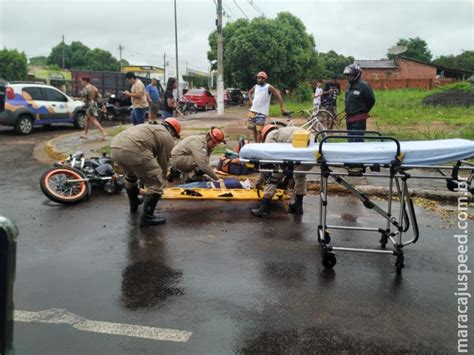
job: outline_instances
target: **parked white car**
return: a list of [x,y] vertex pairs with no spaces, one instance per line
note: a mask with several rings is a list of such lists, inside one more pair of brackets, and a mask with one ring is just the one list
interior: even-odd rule
[[2,112],[0,104],[0,125],[13,126],[17,133],[25,135],[30,134],[33,130],[33,126],[40,126],[49,125],[57,123],[70,123],[75,125],[79,129],[84,128],[84,115],[83,102],[75,100],[53,86],[38,83],[22,82],[7,83],[5,88],[4,107]]

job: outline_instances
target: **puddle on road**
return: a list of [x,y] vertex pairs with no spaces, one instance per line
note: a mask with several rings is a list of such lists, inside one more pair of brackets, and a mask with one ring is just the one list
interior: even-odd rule
[[127,267],[122,273],[121,302],[126,308],[133,310],[158,306],[165,302],[169,297],[183,295],[184,291],[181,287],[177,287],[182,277],[182,272],[174,270],[163,264],[153,261],[139,261]]

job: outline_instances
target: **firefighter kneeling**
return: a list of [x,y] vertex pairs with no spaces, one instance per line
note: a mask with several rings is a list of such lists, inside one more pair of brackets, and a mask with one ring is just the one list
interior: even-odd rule
[[141,227],[162,224],[166,222],[165,218],[154,215],[155,208],[163,193],[164,180],[168,169],[168,164],[174,144],[174,138],[178,138],[181,130],[179,121],[173,118],[166,118],[161,125],[138,125],[130,128],[122,132],[111,141],[112,157],[114,161],[122,170],[125,175],[125,186],[129,200],[131,213],[136,213],[140,204],[138,179],[147,187],[144,202],[144,209],[141,218]]
[[[270,212],[271,202],[279,184],[283,183],[289,176],[283,173],[266,173],[260,175],[255,187],[260,188],[265,182],[263,199],[257,208],[251,209],[251,214],[258,217],[264,217],[269,216]],[[298,127],[289,127],[279,128],[275,125],[266,125],[263,129],[261,133],[260,141],[266,143],[291,143],[294,133],[302,129]],[[295,194],[293,203],[289,204],[288,212],[295,214],[303,214],[303,198],[306,193],[306,174],[293,174],[294,186]],[[293,168],[296,170],[302,171],[311,170],[310,166],[297,165]]]
[[221,180],[212,167],[210,167],[210,156],[215,147],[220,143],[227,144],[224,138],[224,134],[219,128],[213,127],[204,135],[195,135],[186,138],[174,147],[171,154],[170,165],[170,172],[168,176],[168,181],[171,182],[175,179],[179,178],[186,183],[202,181],[205,174],[210,177],[213,181]]

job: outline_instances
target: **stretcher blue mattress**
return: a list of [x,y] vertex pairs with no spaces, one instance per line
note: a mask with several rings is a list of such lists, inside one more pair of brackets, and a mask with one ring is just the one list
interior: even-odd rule
[[[448,139],[444,140],[418,141],[400,141],[401,151],[404,155],[402,163],[412,165],[436,165],[470,158],[474,157],[474,141],[459,139]],[[323,143],[322,153],[327,163],[390,164],[394,159],[397,151],[395,142],[387,141],[382,142],[330,143]],[[250,160],[276,160],[312,162],[316,163],[316,154],[319,148],[319,144],[312,144],[306,148],[295,148],[289,143],[261,143],[259,144],[247,144],[240,150],[240,158]]]

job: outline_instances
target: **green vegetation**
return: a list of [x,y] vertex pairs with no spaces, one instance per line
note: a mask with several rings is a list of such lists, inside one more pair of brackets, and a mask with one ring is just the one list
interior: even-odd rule
[[24,52],[20,52],[15,49],[10,50],[5,48],[0,50],[0,79],[4,79],[8,81],[26,80],[28,76],[27,62],[27,58]]
[[123,131],[127,129],[127,126],[123,125],[118,125],[109,130],[108,133],[110,136],[114,137]]
[[111,154],[111,147],[107,145],[108,146],[104,146],[102,147],[97,151],[101,154],[107,154],[105,155],[110,156]]
[[461,81],[463,82],[459,82],[452,84],[441,86],[429,92],[426,96],[427,96],[438,93],[442,93],[451,90],[457,90],[461,91],[468,92],[474,91],[474,85],[470,83],[467,81]]
[[[368,125],[369,129],[375,129],[403,140],[424,140],[456,138],[474,139],[474,113],[473,106],[467,107],[440,107],[426,106],[422,104],[422,99],[432,94],[453,89],[466,90],[473,90],[469,83],[457,83],[429,91],[414,89],[375,91],[376,103],[371,113]],[[286,108],[291,111],[297,111],[310,108],[312,105],[311,101],[301,103],[290,99],[285,101]],[[270,116],[275,117],[281,116],[278,104],[273,104],[270,110]],[[340,95],[338,103],[338,112],[343,110],[344,104]],[[344,128],[344,122],[340,122],[340,128]]]
[[[51,52],[46,59],[47,65],[55,65],[62,67],[63,52],[64,54],[64,60],[65,68],[70,69],[101,71],[120,71],[120,62],[109,52],[100,48],[91,49],[79,41],[74,41],[69,45],[61,42],[51,50]],[[37,57],[29,59],[31,62],[44,63],[44,57]],[[128,65],[128,62],[123,61],[123,65]]]

